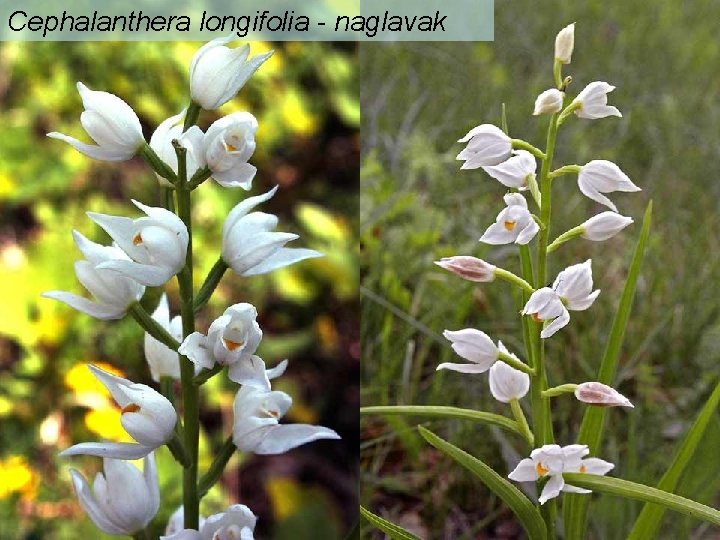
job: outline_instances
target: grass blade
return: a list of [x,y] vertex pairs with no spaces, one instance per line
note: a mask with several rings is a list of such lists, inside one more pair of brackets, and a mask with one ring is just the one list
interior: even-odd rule
[[720,526],[720,511],[692,500],[651,487],[617,478],[589,474],[575,473],[567,473],[563,475],[568,484],[598,492],[651,503],[655,503],[684,514]]
[[483,423],[494,425],[521,435],[523,435],[517,423],[513,420],[507,417],[491,413],[473,410],[447,406],[369,406],[360,408],[360,415],[384,415],[419,416],[427,418],[460,419],[470,420]]
[[478,476],[486,486],[505,502],[518,518],[525,529],[530,540],[546,540],[546,529],[545,524],[537,509],[525,495],[507,480],[501,476],[483,462],[441,438],[419,425],[418,429],[421,435],[427,442]]
[[[652,210],[652,201],[650,201],[644,215],[641,232],[633,256],[628,275],[614,319],[602,360],[598,375],[597,381],[607,384],[612,386],[616,374],[620,352],[626,328],[630,314],[650,229]],[[583,536],[589,499],[578,495],[568,495],[564,501],[564,511],[565,535],[568,540],[581,540]],[[596,454],[601,441],[607,408],[599,407],[587,407],[580,429],[578,437],[578,443],[588,445],[592,456]]]
[[401,527],[391,522],[384,519],[368,510],[362,506],[360,506],[360,515],[364,518],[371,524],[385,533],[393,540],[421,540],[420,538]]
[[[667,492],[674,492],[685,469],[692,458],[703,437],[704,433],[720,402],[720,384],[719,382],[685,437],[671,465],[658,483],[657,488]],[[629,535],[627,540],[639,540],[655,537],[660,526],[665,509],[661,506],[648,503],[643,508]]]

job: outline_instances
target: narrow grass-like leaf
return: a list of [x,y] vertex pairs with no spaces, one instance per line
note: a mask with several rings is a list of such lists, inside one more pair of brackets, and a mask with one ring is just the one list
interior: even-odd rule
[[518,518],[525,529],[530,540],[544,540],[547,536],[545,524],[535,505],[516,487],[480,460],[472,456],[459,448],[444,440],[422,426],[418,426],[421,436],[430,444],[450,457],[464,467],[478,476],[486,486],[505,502]]
[[388,535],[392,540],[420,540],[420,538],[401,527],[391,522],[384,519],[368,510],[362,506],[360,506],[360,513],[368,522]]
[[[686,467],[693,457],[709,423],[716,411],[720,402],[720,383],[718,383],[692,426],[686,435],[671,465],[658,483],[657,488],[667,492],[674,492]],[[648,538],[655,538],[662,521],[665,508],[655,504],[648,503],[643,508],[629,535],[627,540],[642,540]]]
[[692,500],[651,487],[621,479],[590,474],[576,473],[565,473],[563,476],[568,484],[578,487],[589,489],[593,491],[651,503],[655,503],[684,514],[720,526],[720,511]]
[[[645,212],[639,239],[636,246],[628,275],[609,335],[599,371],[597,381],[607,384],[612,386],[616,374],[620,352],[626,328],[629,319],[650,228],[652,211],[652,201],[650,201]],[[564,511],[565,535],[568,540],[581,540],[583,536],[589,499],[578,495],[567,495],[563,503]],[[607,408],[600,407],[587,407],[583,418],[578,437],[578,444],[588,444],[591,454],[595,454],[601,442]]]
[[460,419],[469,420],[494,425],[516,433],[522,435],[522,432],[516,422],[508,417],[486,412],[447,406],[369,406],[360,408],[360,415],[387,415],[418,416],[428,418]]

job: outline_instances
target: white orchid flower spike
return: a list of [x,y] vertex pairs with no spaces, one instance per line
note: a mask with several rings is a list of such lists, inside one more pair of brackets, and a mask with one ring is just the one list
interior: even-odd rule
[[109,269],[148,286],[162,286],[184,267],[189,239],[187,228],[180,218],[166,209],[147,206],[133,199],[132,203],[145,213],[146,217],[135,219],[119,216],[114,216],[91,212],[86,213],[93,221],[106,231],[115,242],[127,255],[132,260],[113,260],[101,264],[98,268]]
[[177,414],[173,406],[167,398],[147,385],[139,384],[111,374],[92,365],[87,365],[92,373],[108,390],[122,411],[121,424],[126,431],[137,443],[103,442],[91,442],[77,444],[61,452],[59,456],[89,455],[117,459],[136,459],[146,456],[155,449],[166,444],[173,436],[177,418]]
[[498,245],[514,243],[521,245],[527,245],[539,231],[539,226],[529,212],[526,199],[520,193],[509,193],[504,196],[504,200],[507,206],[498,215],[495,221],[485,232],[480,239],[481,242],[493,245]]

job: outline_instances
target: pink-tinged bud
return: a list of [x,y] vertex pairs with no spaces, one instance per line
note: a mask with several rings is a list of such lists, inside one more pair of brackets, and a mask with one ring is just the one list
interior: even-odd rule
[[492,282],[495,278],[495,266],[475,257],[469,256],[454,256],[444,258],[439,261],[435,261],[435,264],[467,280],[477,282]]
[[578,385],[575,391],[575,397],[580,401],[592,405],[608,407],[627,407],[634,408],[631,402],[624,396],[612,388],[604,384],[597,382],[586,382]]

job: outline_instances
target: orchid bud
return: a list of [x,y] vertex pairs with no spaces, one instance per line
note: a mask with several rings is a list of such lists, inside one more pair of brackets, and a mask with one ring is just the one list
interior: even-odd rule
[[543,92],[536,98],[533,115],[552,114],[559,112],[562,108],[565,95],[564,92],[554,88],[551,88]]
[[[513,400],[518,400],[525,396],[529,389],[530,380],[529,375],[518,370],[501,361],[496,361],[489,370],[489,382],[490,390],[494,398],[503,403],[508,403]],[[500,343],[499,346],[506,354],[510,354]]]
[[455,256],[443,258],[439,261],[435,261],[435,264],[467,280],[477,282],[492,282],[495,278],[495,273],[496,266],[475,257],[469,256]]
[[255,136],[258,126],[257,120],[252,114],[245,112],[237,112],[221,118],[213,123],[208,129],[203,140],[204,159],[212,173],[213,178],[222,186],[231,188],[238,187],[249,190],[257,169],[248,162],[256,147]]
[[591,260],[588,260],[583,263],[570,266],[559,273],[553,285],[555,291],[569,310],[580,311],[588,309],[599,295],[601,290],[592,291],[593,283],[591,264]]
[[81,115],[81,123],[88,135],[92,138],[96,145],[84,143],[72,137],[57,132],[47,133],[48,137],[61,140],[66,142],[85,155],[92,158],[105,161],[123,161],[132,158],[145,143],[140,122],[136,114],[128,104],[120,98],[107,92],[90,90],[83,83],[77,82],[77,88],[83,101],[84,111]]
[[133,465],[125,461],[107,458],[103,460],[104,473],[97,473],[92,489],[82,474],[73,469],[71,475],[79,503],[98,528],[110,535],[133,535],[146,527],[159,510],[160,500],[157,471],[154,454],[151,453],[144,458],[144,469],[142,473]]
[[137,443],[80,443],[69,448],[60,453],[61,456],[83,455],[92,455],[117,459],[135,459],[146,456],[155,449],[166,444],[173,436],[177,418],[177,414],[171,402],[158,392],[146,385],[137,383],[115,376],[92,365],[87,366],[96,378],[105,386],[121,409],[121,425]]
[[[190,179],[197,170],[205,166],[203,147],[203,132],[196,126],[191,126],[187,131],[183,132],[183,121],[186,110],[163,121],[157,128],[151,137],[149,145],[160,159],[171,168],[173,172],[178,173],[178,160],[173,141],[177,140],[182,147],[186,149],[186,175]],[[171,182],[156,173],[157,180],[164,186],[172,187]]]
[[496,166],[488,166],[482,167],[486,173],[507,187],[523,190],[527,190],[530,181],[535,175],[537,164],[534,156],[530,153],[524,150],[517,150],[512,157]]
[[581,226],[583,231],[582,236],[583,238],[594,241],[604,241],[616,235],[626,227],[633,223],[633,218],[623,216],[615,212],[605,211],[586,220]]
[[[278,391],[262,390],[248,386],[242,386],[235,397],[234,406],[233,442],[242,451],[265,455],[283,453],[298,446],[320,439],[340,439],[339,435],[332,430],[324,427],[302,424],[279,424],[279,420],[283,417],[292,404],[292,399],[288,394]],[[207,527],[212,518],[208,518],[206,525]]]
[[250,48],[248,44],[233,49],[223,46],[234,39],[233,34],[224,38],[218,38],[211,41],[198,50],[191,61],[190,70],[190,87],[192,100],[206,110],[213,110],[218,108],[235,96],[253,74],[273,53],[272,51],[249,58]]
[[465,162],[460,169],[476,169],[482,166],[493,166],[501,163],[510,157],[512,150],[512,140],[499,128],[490,124],[483,124],[472,129],[462,138],[457,141],[463,143],[468,142],[466,148],[459,153],[456,158]]
[[60,301],[79,311],[101,320],[120,319],[125,315],[130,305],[138,301],[144,295],[145,287],[130,278],[119,276],[113,271],[101,268],[102,264],[112,261],[129,262],[127,255],[119,248],[112,246],[102,246],[91,241],[77,231],[73,231],[73,235],[76,245],[87,259],[75,262],[75,271],[78,279],[87,290],[96,298],[95,302],[65,291],[53,291],[45,292],[42,296]]
[[598,406],[615,407],[627,407],[634,408],[631,402],[624,396],[611,387],[598,382],[585,382],[578,385],[575,391],[575,395],[578,400],[584,403]]
[[[159,383],[162,377],[169,377],[180,380],[180,360],[177,352],[172,350],[146,332],[144,338],[144,349],[146,362],[148,363],[153,380]],[[182,322],[180,316],[176,316],[171,321],[167,296],[163,293],[157,308],[152,315],[153,319],[179,342],[182,340]]]
[[480,239],[481,242],[493,245],[499,245],[513,243],[520,245],[525,245],[531,241],[539,231],[539,227],[530,213],[525,199],[520,193],[509,193],[504,196],[504,200],[507,206],[498,215],[495,222],[488,228]]
[[255,206],[270,199],[278,191],[276,187],[264,194],[245,199],[235,206],[226,219],[223,227],[222,258],[240,276],[250,276],[264,274],[309,258],[324,256],[315,250],[300,248],[287,248],[283,246],[288,242],[299,237],[291,233],[273,232],[279,220],[275,215],[258,212],[250,212]]
[[135,220],[120,216],[113,216],[91,212],[86,213],[93,221],[106,231],[131,260],[113,260],[101,264],[99,268],[110,269],[124,276],[135,280],[147,286],[162,286],[184,267],[189,239],[187,228],[180,218],[173,213],[163,208],[149,207],[132,199],[133,204],[143,211],[147,216]]
[[593,160],[582,167],[578,175],[578,185],[580,190],[584,195],[593,200],[608,207],[615,212],[617,212],[617,208],[613,202],[603,194],[619,191],[622,192],[636,192],[642,190],[629,179],[629,178],[615,163],[605,160]]
[[588,84],[577,96],[573,101],[570,106],[578,117],[588,119],[598,119],[613,116],[622,117],[622,115],[616,107],[607,105],[607,94],[615,89],[615,87],[605,82],[600,82],[596,81]]
[[555,59],[562,64],[568,64],[571,62],[571,58],[574,48],[574,31],[575,23],[572,23],[564,28],[557,34],[555,42]]
[[447,369],[463,373],[482,373],[486,371],[496,362],[500,351],[489,336],[483,332],[475,329],[468,328],[456,331],[445,330],[443,334],[445,338],[451,341],[453,350],[460,356],[472,363],[468,364],[448,363],[443,363],[437,366],[436,370]]

